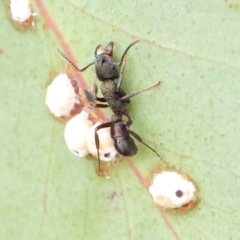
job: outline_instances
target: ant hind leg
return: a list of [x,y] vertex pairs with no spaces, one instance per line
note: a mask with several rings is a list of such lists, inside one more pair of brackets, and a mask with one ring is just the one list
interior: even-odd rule
[[160,155],[155,151],[157,150],[155,150],[143,141],[141,137],[136,133],[130,130],[128,130],[131,135],[137,140],[143,144],[151,150],[163,161],[163,160]]
[[103,123],[96,127],[95,130],[94,134],[95,138],[95,145],[97,150],[98,164],[98,175],[100,175],[101,167],[100,169],[101,163],[99,151],[100,145],[99,137],[97,131],[103,128],[111,127],[112,126],[112,122],[105,122],[107,123]]

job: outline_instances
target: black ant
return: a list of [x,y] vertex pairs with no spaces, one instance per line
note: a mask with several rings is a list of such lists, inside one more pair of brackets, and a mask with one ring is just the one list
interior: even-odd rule
[[[91,65],[95,64],[95,69],[98,79],[103,82],[101,85],[101,91],[104,97],[103,98],[97,97],[97,93],[98,89],[96,84],[94,84],[93,96],[88,90],[84,90],[87,99],[93,106],[102,108],[109,107],[113,110],[114,114],[111,122],[104,123],[98,126],[95,130],[95,142],[98,154],[98,173],[100,173],[99,143],[97,131],[100,129],[110,127],[111,131],[111,136],[115,143],[115,148],[121,155],[126,156],[132,156],[136,154],[138,150],[136,145],[131,135],[150,149],[161,159],[160,155],[152,148],[144,142],[139,135],[129,129],[129,127],[132,123],[132,121],[129,112],[126,108],[126,105],[130,103],[130,98],[134,97],[140,93],[150,89],[160,84],[160,82],[150,87],[138,92],[132,93],[127,95],[121,87],[122,82],[123,78],[123,72],[125,67],[127,52],[131,47],[140,40],[136,40],[129,45],[124,52],[121,58],[120,63],[114,63],[112,56],[113,54],[113,47],[114,43],[110,42],[105,48],[102,54],[97,55],[97,51],[101,45],[98,45],[95,50],[95,60],[82,69],[81,70],[58,49],[58,52],[72,65],[79,71],[81,72],[87,69]],[[126,124],[123,123],[122,116],[127,116],[128,120]],[[121,70],[119,75],[116,66],[122,66]],[[108,104],[103,104],[95,103],[95,100],[101,102],[107,102]]]
[[[94,84],[94,89],[93,91],[94,95],[94,99],[100,102],[106,102],[109,104],[101,104],[93,102],[91,103],[96,107],[104,108],[109,106],[120,120],[124,114],[128,119],[127,124],[128,128],[132,123],[132,120],[130,116],[129,112],[126,108],[126,105],[130,103],[130,98],[135,96],[142,92],[150,89],[160,84],[160,82],[150,87],[139,92],[133,93],[127,95],[121,87],[122,82],[123,78],[123,72],[125,67],[127,52],[131,47],[140,40],[136,40],[129,45],[125,50],[121,58],[120,63],[114,63],[112,56],[113,56],[113,47],[114,43],[112,42],[109,43],[101,54],[97,55],[97,51],[101,45],[98,45],[95,50],[95,60],[82,69],[81,70],[58,49],[58,52],[72,65],[79,71],[83,71],[87,69],[91,65],[95,64],[95,70],[99,80],[103,82],[101,85],[101,91],[104,97],[103,98],[97,97],[97,93],[98,89],[96,84]],[[122,66],[120,74],[118,72],[116,66]],[[88,96],[87,90],[85,90],[85,95]]]

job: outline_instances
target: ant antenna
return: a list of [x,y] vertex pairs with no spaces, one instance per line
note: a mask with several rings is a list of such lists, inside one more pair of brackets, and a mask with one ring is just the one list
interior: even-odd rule
[[121,66],[122,63],[125,56],[128,51],[132,46],[140,41],[140,39],[138,39],[136,40],[129,45],[125,50],[121,58],[121,59],[120,63],[115,63],[116,66]]
[[85,67],[80,70],[80,72],[81,72],[85,71],[88,67],[94,64],[94,62],[93,62],[89,64]]
[[57,48],[58,53],[64,58],[66,59],[64,60],[67,60],[74,68],[80,72],[84,71],[86,69],[93,64],[95,63],[93,62],[91,63],[84,68],[83,69],[79,69],[65,54],[58,49]]
[[139,135],[129,129],[128,128],[129,133],[136,139],[147,147],[151,150],[163,161],[163,160],[160,155],[155,151],[157,150],[155,150],[149,146],[149,145],[145,143]]
[[79,71],[81,72],[81,71],[68,57],[62,52],[58,49],[57,48],[58,53],[64,58],[66,59],[64,60],[66,60],[74,67]]

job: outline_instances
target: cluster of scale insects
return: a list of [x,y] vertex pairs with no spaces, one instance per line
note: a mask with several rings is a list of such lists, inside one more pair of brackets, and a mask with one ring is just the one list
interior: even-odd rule
[[[119,63],[115,63],[113,59],[113,49],[114,43],[112,42],[108,43],[104,50],[101,54],[96,54],[101,45],[98,45],[95,50],[95,60],[89,64],[85,68],[80,69],[65,55],[58,49],[58,52],[75,68],[79,71],[82,72],[92,65],[95,65],[95,71],[98,79],[102,82],[101,87],[102,98],[97,96],[98,89],[95,83],[93,89],[93,94],[87,90],[84,90],[87,99],[90,104],[95,107],[102,108],[110,107],[113,112],[113,114],[110,122],[106,122],[101,124],[95,128],[95,142],[97,150],[98,160],[98,174],[100,174],[100,163],[99,150],[100,146],[98,134],[99,129],[110,128],[111,137],[114,141],[114,145],[118,153],[124,156],[132,156],[136,154],[138,150],[133,138],[131,136],[143,144],[150,149],[161,159],[160,155],[156,151],[143,141],[141,137],[136,133],[130,130],[130,126],[133,122],[126,106],[130,103],[130,99],[140,93],[150,89],[159,85],[160,82],[150,87],[138,92],[127,94],[125,92],[121,87],[123,79],[123,74],[126,62],[128,50],[135,44],[140,40],[136,40],[127,47],[124,52]],[[128,120],[125,124],[123,119],[124,115]],[[117,67],[121,67],[120,74]]]

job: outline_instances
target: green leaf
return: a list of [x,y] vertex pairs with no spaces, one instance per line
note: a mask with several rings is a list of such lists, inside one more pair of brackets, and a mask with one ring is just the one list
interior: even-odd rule
[[[35,28],[17,29],[11,24],[8,4],[0,4],[1,21],[0,34],[0,59],[1,73],[0,77],[1,115],[0,121],[1,151],[0,179],[1,185],[0,200],[0,238],[14,240],[49,239],[112,239],[116,240],[129,239],[239,239],[239,212],[238,208],[240,191],[239,180],[240,133],[239,120],[240,106],[239,102],[240,82],[240,34],[239,30],[240,18],[238,1],[132,1],[45,1],[35,0],[34,8],[38,15],[35,19]],[[112,167],[110,180],[96,176],[96,162],[89,158],[83,159],[75,157],[68,151],[63,138],[64,124],[51,117],[44,103],[46,87],[56,74],[66,69],[67,63],[57,52],[57,48],[71,51],[80,69],[93,60],[95,47],[99,44],[105,45],[111,41],[115,42],[114,55],[117,62],[128,44],[137,38],[142,40],[129,51],[123,87],[128,93],[141,90],[161,80],[161,86],[134,98],[129,107],[133,121],[132,130],[136,131],[147,143],[158,151],[167,163],[167,169],[173,168],[189,176],[197,186],[198,202],[191,210],[165,210],[158,207],[153,201],[145,187],[151,173],[162,167],[160,160],[148,149],[139,143],[139,153],[131,159],[126,159]],[[82,75],[86,84],[91,88],[96,77],[92,66]],[[111,110],[104,110],[107,117],[111,116]]]

